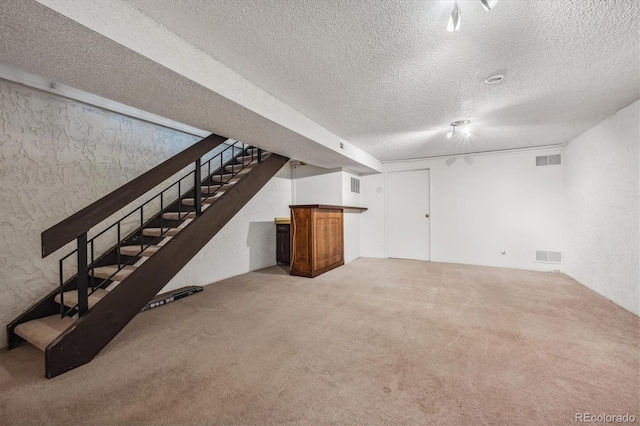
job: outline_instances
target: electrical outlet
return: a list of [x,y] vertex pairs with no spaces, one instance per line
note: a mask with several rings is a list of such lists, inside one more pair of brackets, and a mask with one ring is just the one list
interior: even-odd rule
[[343,149],[344,149],[344,146],[342,142],[340,142],[340,148]]

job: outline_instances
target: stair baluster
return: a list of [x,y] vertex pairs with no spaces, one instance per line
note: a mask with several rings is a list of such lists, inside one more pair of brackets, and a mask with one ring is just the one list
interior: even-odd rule
[[88,309],[88,288],[87,249],[87,233],[85,232],[77,238],[78,277],[77,282],[78,304],[78,313],[81,317]]
[[194,184],[194,197],[196,201],[194,204],[196,215],[197,217],[201,215],[202,211],[201,196],[202,187],[201,189],[202,182],[201,173],[201,159],[197,159],[195,163]]

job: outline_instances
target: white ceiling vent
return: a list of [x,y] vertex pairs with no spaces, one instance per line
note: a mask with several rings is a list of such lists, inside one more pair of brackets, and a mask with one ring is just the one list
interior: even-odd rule
[[360,180],[356,178],[352,177],[351,178],[351,192],[354,193],[360,193]]
[[562,257],[561,252],[557,251],[536,250],[536,262],[553,263],[562,263]]
[[561,165],[561,154],[555,154],[557,155],[537,156],[536,159],[536,166],[541,167],[539,166]]

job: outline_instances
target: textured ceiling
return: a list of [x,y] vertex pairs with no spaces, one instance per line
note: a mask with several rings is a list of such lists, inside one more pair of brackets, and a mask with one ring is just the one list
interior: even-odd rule
[[[454,2],[414,0],[381,1],[299,0],[125,0],[134,7],[324,127],[381,160],[390,160],[561,143],[569,140],[639,98],[639,47],[640,3],[636,0],[553,0],[529,1],[501,0],[492,12],[485,12],[477,0],[458,1],[462,12],[462,29],[453,35],[444,29]],[[445,139],[448,123],[458,119],[472,119],[472,137]],[[505,82],[494,86],[484,85],[484,78],[498,72],[506,74]]]
[[[367,166],[369,159],[345,145],[344,153],[321,144],[265,117],[193,81],[34,1],[26,0],[1,0],[0,5],[0,63],[60,83],[196,127],[262,147],[281,154],[329,168],[344,167],[363,173],[374,173],[378,169]],[[68,2],[70,6],[79,8],[88,3]]]

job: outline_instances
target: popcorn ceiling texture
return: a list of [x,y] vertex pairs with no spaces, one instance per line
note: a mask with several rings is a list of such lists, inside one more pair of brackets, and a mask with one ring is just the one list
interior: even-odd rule
[[[58,260],[75,248],[75,243],[70,244],[45,259],[41,258],[40,235],[43,231],[191,145],[200,138],[107,111],[23,86],[0,80],[0,233],[0,320],[2,325],[0,337],[5,342],[5,325],[58,285]],[[131,210],[140,203],[134,202],[112,217],[111,222]],[[168,186],[168,182],[158,188]]]
[[[158,29],[159,25],[132,7],[117,1],[67,2],[58,6],[68,6],[74,11],[87,14],[92,22],[76,22],[33,0],[5,0],[0,2],[0,57],[3,65],[37,75],[45,79],[81,90],[217,134],[233,138],[293,158],[313,163],[323,167],[348,167],[354,170],[368,172],[381,169],[380,162],[312,121],[203,53],[171,33],[161,29],[151,37],[144,30]],[[121,44],[94,31],[91,24],[105,24],[117,38],[128,40],[132,45]],[[140,43],[157,54],[151,58],[135,52],[131,46]],[[222,87],[238,95],[232,98],[217,92]],[[182,73],[199,76],[197,81],[185,77]],[[116,17],[124,17],[125,23],[111,21]],[[127,11],[120,11],[119,4],[126,6]],[[339,148],[339,141],[344,143],[344,149]]]
[[[389,1],[362,1],[272,0],[256,1],[220,0],[212,1],[124,0],[154,20],[322,126],[382,161],[560,143],[568,141],[639,98],[640,4],[637,0],[502,1],[488,14],[477,0],[458,2],[462,11],[462,28],[453,35],[445,30],[454,2],[415,0]],[[450,122],[460,119],[472,119],[471,138],[446,139]],[[497,73],[506,74],[506,79],[498,85],[485,85],[484,78]],[[119,19],[115,13],[104,14],[114,27]],[[45,4],[60,4],[66,0],[39,0]]]
[[640,102],[635,102],[570,142],[563,155],[564,170],[565,226],[565,251],[564,261],[566,273],[591,289],[637,315],[640,315],[640,229],[638,220],[640,216],[640,167],[639,163],[640,131],[638,118],[640,114]]

